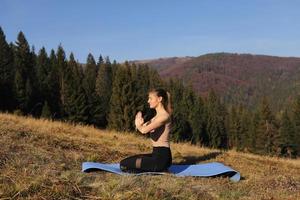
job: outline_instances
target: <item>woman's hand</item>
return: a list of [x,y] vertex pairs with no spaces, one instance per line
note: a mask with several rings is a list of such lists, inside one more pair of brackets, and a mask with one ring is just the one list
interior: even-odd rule
[[143,125],[144,123],[144,119],[142,117],[142,113],[140,111],[136,114],[135,119],[135,126],[138,127]]

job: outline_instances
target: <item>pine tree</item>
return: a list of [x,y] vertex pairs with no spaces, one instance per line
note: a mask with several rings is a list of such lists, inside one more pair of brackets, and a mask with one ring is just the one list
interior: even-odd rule
[[31,112],[34,111],[35,107],[32,107],[30,103],[31,103],[31,99],[33,98],[33,94],[34,88],[33,90],[33,85],[30,79],[27,79],[26,82],[25,89],[25,93],[26,91],[25,96],[26,100],[25,101],[29,103],[26,106],[30,109],[28,114],[29,114],[33,113]]
[[47,101],[45,101],[42,109],[41,118],[48,118],[48,119],[52,118],[52,114],[49,106]]
[[89,54],[87,58],[87,63],[85,67],[84,73],[83,84],[84,89],[87,96],[88,102],[89,117],[88,122],[92,124],[96,124],[97,120],[95,114],[95,110],[97,106],[97,100],[95,88],[96,84],[97,70],[97,66],[93,56],[91,55],[93,54]]
[[277,151],[277,155],[281,156],[285,156],[294,157],[297,151],[295,147],[296,147],[294,133],[294,128],[289,116],[288,115],[287,110],[283,111],[281,119],[281,123],[279,131],[279,137],[277,141],[276,142]]
[[146,65],[138,65],[136,74],[135,79],[135,88],[137,95],[136,99],[137,103],[140,106],[136,109],[145,112],[143,113],[148,113],[150,108],[147,102],[148,98],[148,93],[150,89],[150,84],[149,67]]
[[[32,61],[32,55],[30,51],[28,43],[23,33],[21,31],[18,35],[18,41],[15,43],[17,44],[15,54],[15,59],[16,73],[15,82],[16,96],[20,111],[21,110],[24,114],[31,112],[33,108],[34,104],[34,97],[33,92],[35,88],[33,88],[34,76],[34,65]],[[26,91],[26,89],[28,89],[31,91]],[[27,95],[32,95],[30,96],[25,96]]]
[[170,79],[168,83],[167,82],[167,87],[171,95],[172,109],[173,109],[172,116],[172,123],[171,136],[172,140],[176,142],[183,141],[191,141],[192,137],[193,137],[192,128],[188,121],[188,117],[185,111],[189,108],[183,107],[183,97],[185,89],[183,83],[183,81],[178,79]]
[[83,85],[87,93],[88,95],[89,93],[89,98],[94,95],[95,91],[95,85],[96,81],[97,71],[96,63],[92,54],[88,54],[87,62],[85,68],[84,74]]
[[118,67],[115,76],[112,88],[112,95],[110,101],[110,109],[108,121],[109,127],[110,128],[123,131],[134,131],[134,117],[136,113],[137,102],[135,100],[134,88],[134,84],[131,66],[126,62],[123,67]]
[[41,90],[47,90],[47,85],[48,79],[47,81],[48,75],[51,69],[50,66],[50,62],[45,48],[43,46],[39,53],[37,57],[37,75],[39,86]]
[[65,85],[66,79],[66,74],[71,73],[67,71],[67,63],[64,49],[63,48],[60,44],[57,50],[55,62],[55,67],[58,73],[59,77],[59,82],[60,96],[60,100],[61,104],[59,113],[60,113],[63,118],[66,114],[64,109],[66,102],[66,89]]
[[249,135],[249,126],[250,120],[247,111],[240,104],[238,107],[232,106],[230,116],[230,120],[228,136],[228,142],[229,148],[234,148],[238,150],[239,151],[241,151],[245,149],[249,149],[250,144]]
[[[128,68],[130,76],[131,84],[131,99],[132,97],[131,107],[130,111],[133,112],[129,114],[129,115],[132,120],[134,120],[135,116],[135,114],[143,109],[143,105],[145,104],[144,99],[141,95],[141,88],[145,87],[144,86],[142,82],[139,82],[138,66],[134,63],[130,65],[129,64]],[[133,129],[133,122],[134,121],[129,122],[132,124],[131,126]],[[141,85],[139,85],[137,84],[141,83]],[[143,96],[146,97],[147,95]]]
[[260,154],[264,154],[273,155],[276,150],[275,143],[277,132],[277,127],[275,119],[272,112],[271,112],[268,101],[266,97],[264,97],[260,106],[259,111],[259,121],[257,129],[256,142],[256,152]]
[[4,33],[1,27],[0,28],[0,97],[1,95],[0,104],[0,110],[7,110],[11,111],[13,109],[14,105],[14,98],[13,89],[14,81],[13,83],[14,77],[13,58],[13,52],[12,50],[6,41]]
[[40,93],[39,95],[41,103],[42,102],[46,102],[44,101],[50,102],[51,100],[49,96],[51,92],[50,88],[49,88],[51,79],[50,81],[51,66],[50,61],[48,57],[47,53],[44,47],[43,46],[39,53],[37,57],[37,65],[36,69],[37,73],[37,80],[38,86]]
[[98,61],[96,68],[97,66],[97,75],[99,70],[104,64],[104,60],[102,56],[103,55],[100,55]]
[[12,110],[14,105],[13,83],[14,78],[13,57],[13,52],[12,50],[6,41],[5,36],[3,32],[1,26],[0,28],[0,97],[1,95],[0,104],[0,110]]
[[230,116],[230,120],[228,137],[228,142],[229,148],[236,148],[238,145],[238,137],[240,133],[241,125],[239,119],[239,118],[236,107],[234,106],[231,107]]
[[112,84],[114,82],[114,78],[117,70],[118,68],[119,66],[120,68],[120,64],[119,64],[114,60],[111,66],[112,72]]
[[256,111],[250,113],[250,117],[249,132],[248,136],[249,146],[249,151],[254,153],[257,152],[256,147],[257,137],[258,133],[257,133],[259,125],[260,117],[259,109],[254,110]]
[[112,86],[112,93],[110,101],[110,106],[108,120],[108,124],[109,128],[117,130],[124,130],[123,127],[123,115],[125,104],[123,98],[123,84],[129,80],[126,76],[126,72],[124,68],[125,67],[118,67],[117,71],[116,71],[114,80]]
[[208,136],[209,142],[209,146],[215,148],[226,148],[227,146],[227,135],[225,126],[225,122],[226,114],[224,105],[221,104],[219,99],[217,95],[216,95],[214,91],[210,91],[208,97],[206,110],[207,114],[206,113],[207,118],[206,127],[206,131]]
[[95,122],[98,126],[105,127],[107,126],[108,115],[109,109],[109,104],[112,92],[112,67],[108,57],[105,62],[101,59],[102,57],[100,56],[98,65],[99,69],[98,74],[96,78],[96,84],[95,88],[96,94],[96,109],[94,110],[94,114],[96,122]]
[[75,122],[79,122],[84,124],[88,123],[89,116],[87,104],[88,104],[88,100],[87,98],[84,90],[83,87],[79,87],[77,93],[72,96],[73,101],[72,101],[70,105],[75,107],[71,110],[74,112],[71,112],[68,119],[71,121]]
[[191,85],[188,86],[190,87],[185,88],[185,91],[183,96],[182,105],[186,112],[185,115],[187,117],[189,125],[191,126],[192,131],[192,135],[191,142],[195,144],[200,144],[204,142],[206,135],[205,137],[204,126],[204,121],[203,114],[204,110],[203,106],[203,102],[202,98],[197,96],[194,92]]
[[135,76],[136,70],[136,66],[125,63],[125,71],[127,78],[128,76],[128,80],[123,86],[123,95],[122,95],[124,102],[124,110],[123,114],[124,128],[127,131],[133,131],[134,129],[134,119],[137,112],[137,109],[139,101],[137,98]]
[[[37,56],[35,52],[35,48],[33,45],[30,52],[30,58],[29,62],[31,67],[29,69],[29,73],[28,71],[29,78],[27,81],[27,88],[29,88],[29,91],[27,91],[27,95],[29,100],[29,106],[30,110],[28,114],[35,116],[40,116],[40,115],[42,108],[43,102],[40,96],[41,91],[39,90],[39,86],[37,80],[38,80],[37,75],[37,65],[36,60],[37,62]],[[28,96],[30,93],[30,97]]]
[[65,70],[64,76],[65,98],[64,110],[67,115],[67,117],[70,121],[77,122],[87,123],[89,118],[88,115],[88,100],[85,92],[81,83],[82,81],[82,76],[81,72],[80,67],[76,61],[75,60],[73,53],[72,54],[71,52],[69,61]]
[[15,74],[14,82],[15,88],[15,93],[16,99],[18,103],[18,112],[21,114],[26,114],[24,113],[27,107],[26,106],[26,93],[24,80],[20,71],[18,69]]
[[151,68],[150,67],[148,72],[149,76],[149,87],[150,89],[163,87],[164,85],[164,84],[157,71],[158,70],[155,70]]
[[50,61],[51,70],[49,76],[49,80],[48,84],[49,90],[50,91],[48,95],[49,100],[48,103],[49,106],[51,111],[53,114],[52,118],[59,118],[61,117],[62,105],[60,93],[60,77],[59,70],[58,68],[56,55],[54,50],[52,49],[50,54],[49,63]]
[[300,155],[300,95],[298,95],[295,99],[293,104],[292,107],[292,122],[294,126],[295,136],[294,134],[295,140],[296,147],[295,147],[297,155]]
[[242,150],[247,152],[250,151],[251,147],[251,137],[250,133],[251,127],[251,116],[248,110],[243,107],[240,106],[241,125],[240,148]]

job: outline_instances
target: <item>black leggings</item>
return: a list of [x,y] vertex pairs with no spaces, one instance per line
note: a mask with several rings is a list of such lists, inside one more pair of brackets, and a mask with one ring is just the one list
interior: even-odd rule
[[144,154],[136,155],[123,159],[120,163],[120,169],[125,172],[137,173],[142,172],[158,172],[165,171],[171,166],[172,162],[172,157],[170,148],[166,147],[153,147],[153,152],[150,154]]

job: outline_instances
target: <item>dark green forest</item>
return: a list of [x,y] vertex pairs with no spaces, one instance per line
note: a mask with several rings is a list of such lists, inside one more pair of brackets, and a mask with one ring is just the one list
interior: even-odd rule
[[194,92],[191,85],[185,85],[183,80],[172,78],[163,81],[157,71],[144,64],[138,64],[126,62],[121,64],[115,61],[111,62],[109,57],[101,57],[95,59],[92,54],[87,55],[86,64],[79,63],[72,53],[67,57],[62,45],[48,54],[44,47],[37,52],[28,43],[24,34],[20,32],[15,43],[8,43],[1,27],[0,28],[0,111],[42,118],[92,125],[98,128],[104,128],[116,130],[121,132],[126,131],[135,132],[134,123],[134,117],[137,111],[142,111],[146,119],[156,114],[147,106],[148,91],[152,88],[164,88],[170,92],[173,111],[172,118],[172,128],[171,139],[175,142],[185,141],[195,145],[224,149],[235,149],[239,151],[249,152],[266,155],[296,158],[300,153],[300,96],[296,97],[291,104],[275,113],[270,108],[270,99],[263,97],[256,108],[250,109],[240,105],[226,105],[212,89],[205,98],[198,95]]

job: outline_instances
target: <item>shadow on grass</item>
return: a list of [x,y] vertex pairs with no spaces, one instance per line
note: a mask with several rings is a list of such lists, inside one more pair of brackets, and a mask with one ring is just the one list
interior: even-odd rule
[[214,152],[201,156],[184,156],[182,157],[183,161],[177,162],[172,164],[182,165],[191,164],[197,164],[197,163],[212,159],[216,158],[217,156],[222,154],[222,152]]
[[[222,151],[218,151],[210,153],[200,156],[185,156],[181,157],[182,161],[171,163],[174,165],[180,165],[176,167],[179,168],[179,171],[183,171],[191,165],[198,164],[201,162],[209,160],[214,159],[218,156],[224,153],[220,152]],[[237,173],[235,172],[225,172],[220,174],[219,174],[209,177],[231,177],[235,175]],[[245,178],[241,176],[240,179],[241,180],[245,180]]]

